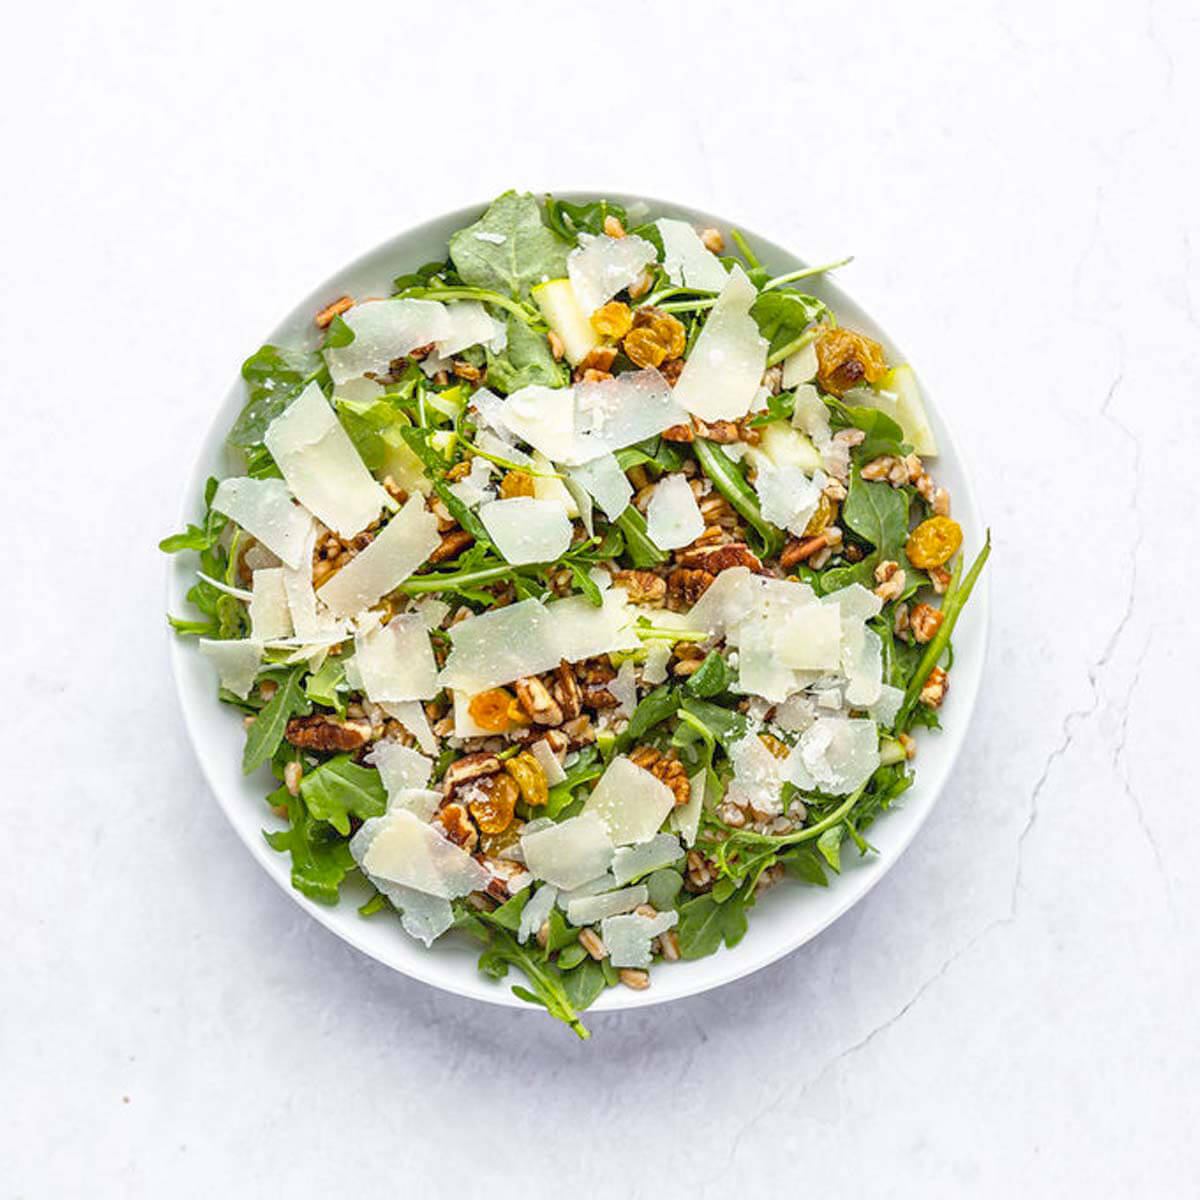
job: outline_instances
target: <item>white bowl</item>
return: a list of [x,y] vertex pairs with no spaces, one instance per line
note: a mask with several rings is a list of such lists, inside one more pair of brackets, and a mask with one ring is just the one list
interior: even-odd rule
[[[844,855],[843,873],[823,889],[786,881],[764,895],[751,911],[749,929],[740,945],[698,961],[659,965],[647,991],[614,988],[603,992],[591,1011],[623,1009],[659,1003],[698,993],[748,975],[803,945],[863,897],[891,868],[927,818],[955,764],[975,704],[985,657],[989,590],[986,570],[956,628],[953,687],[942,712],[943,732],[919,733],[921,749],[915,783],[896,808],[878,818],[869,834],[879,853],[861,859],[855,852]],[[272,784],[264,769],[247,779],[240,771],[244,729],[237,713],[217,702],[215,675],[190,640],[174,639],[170,652],[184,717],[202,769],[228,819],[258,863],[294,902],[348,943],[406,975],[460,995],[516,1007],[531,1007],[511,994],[507,982],[495,982],[478,973],[476,945],[461,935],[446,935],[429,950],[403,933],[398,920],[360,917],[355,908],[367,894],[361,884],[347,883],[338,907],[316,905],[290,886],[290,857],[268,848],[261,830],[282,827],[263,802]],[[445,256],[448,236],[477,218],[485,203],[436,218],[396,236],[339,271],[307,297],[267,336],[242,348],[249,354],[262,342],[287,345],[316,345],[313,314],[340,295],[388,295],[393,277]],[[965,465],[945,419],[925,396],[942,452],[934,467],[937,481],[950,489],[969,557],[982,545],[984,532]],[[214,418],[185,492],[179,526],[199,518],[205,478],[228,473],[223,438],[244,404],[244,385],[238,376]],[[777,274],[806,265],[778,244],[723,217],[648,197],[610,196],[625,206],[644,199],[654,214],[677,216],[703,226],[740,227],[764,265]],[[899,348],[859,306],[826,278],[800,285],[828,301],[846,325],[869,333],[887,347],[889,361],[906,361]],[[186,611],[185,593],[193,580],[194,555],[181,554],[168,567],[168,606],[173,614]],[[579,201],[595,194],[565,193],[564,198]]]

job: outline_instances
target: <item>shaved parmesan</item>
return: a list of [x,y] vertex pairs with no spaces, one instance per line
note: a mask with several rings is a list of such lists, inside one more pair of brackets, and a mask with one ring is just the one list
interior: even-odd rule
[[825,476],[818,470],[811,480],[800,467],[792,465],[776,466],[768,462],[758,463],[754,486],[764,518],[800,538],[817,509],[825,482]]
[[727,799],[740,807],[752,807],[756,812],[769,816],[780,814],[783,810],[781,790],[787,775],[787,761],[776,758],[756,733],[748,733],[731,747],[729,757],[734,769],[734,775],[726,794]]
[[429,723],[422,704],[416,701],[409,701],[401,703],[385,703],[380,705],[386,714],[400,723],[406,731],[414,737],[422,751],[430,755],[438,753],[440,744]]
[[571,539],[571,525],[561,504],[554,501],[522,496],[492,501],[481,506],[479,516],[497,549],[505,560],[514,564],[554,561],[568,549]]
[[650,918],[635,914],[619,915],[604,919],[601,924],[601,939],[609,952],[609,960],[612,966],[618,968],[642,968],[650,966],[652,961],[651,941],[677,924],[679,915],[674,911],[668,910]]
[[312,383],[267,428],[263,440],[296,498],[323,523],[345,537],[351,537],[369,525],[391,501],[382,487],[373,479],[316,381]]
[[439,678],[442,686],[461,689],[471,694],[555,667],[563,660],[571,662],[613,651],[635,649],[641,643],[632,629],[633,614],[627,605],[625,591],[614,589],[604,594],[601,607],[593,607],[585,596],[576,596],[546,604],[536,599],[527,599],[459,622],[451,632],[453,647]]
[[545,776],[547,785],[552,787],[566,779],[566,775],[557,757],[554,753],[546,739],[538,738],[529,748],[532,755],[537,761]]
[[403,788],[389,795],[387,812],[402,808],[412,812],[420,821],[429,823],[443,802],[444,797],[440,790],[425,788]]
[[687,415],[673,397],[671,387],[657,370],[647,369],[558,389],[533,384],[509,395],[500,411],[500,419],[510,432],[540,451],[553,461],[574,467],[649,438],[676,424],[686,423]]
[[674,389],[674,400],[705,421],[740,418],[749,411],[759,389],[766,364],[768,342],[761,335],[749,309],[758,293],[740,267],[735,266],[693,347]]
[[590,925],[604,918],[631,911],[648,900],[648,892],[644,884],[619,890],[573,900],[568,904],[567,915],[570,923],[580,927]]
[[868,708],[868,714],[870,718],[885,728],[891,728],[899,712],[904,696],[903,690],[892,685],[882,684],[878,699]]
[[646,265],[657,260],[657,251],[653,244],[636,235],[614,238],[604,235],[595,236],[581,232],[579,236],[579,248],[571,251],[567,258],[568,276],[577,301],[584,312],[590,314],[619,292],[637,281]]
[[343,315],[342,320],[354,335],[354,340],[343,346],[326,348],[323,352],[333,382],[337,384],[373,371],[385,371],[392,360],[408,355],[412,350],[452,336],[453,330],[445,305],[436,301],[408,299],[392,299],[357,304]]
[[234,521],[290,567],[295,568],[300,566],[307,536],[312,526],[312,519],[306,511],[295,504],[286,484],[278,478],[256,479],[246,477],[233,477],[221,481],[213,497],[212,507]]
[[610,521],[615,521],[624,511],[633,495],[633,489],[613,453],[606,453],[596,458],[568,469],[568,476],[579,484],[591,495]]
[[663,267],[673,283],[701,290],[719,292],[725,286],[728,276],[722,263],[703,243],[691,224],[677,219],[661,218],[655,222],[662,239],[664,250]]
[[256,639],[226,640],[202,639],[198,640],[200,652],[212,662],[218,671],[221,686],[242,700],[246,699],[256,679],[263,654],[263,643]]
[[585,803],[582,814],[599,817],[605,824],[613,844],[617,846],[648,841],[653,837],[674,805],[674,794],[660,780],[625,756],[617,756],[612,760]]
[[421,496],[412,496],[371,543],[321,587],[319,596],[337,616],[352,616],[373,604],[395,588],[417,569],[440,543],[436,517],[425,509]]
[[624,885],[657,869],[671,865],[681,857],[683,853],[678,837],[669,833],[660,833],[641,845],[619,848],[614,852],[612,870],[616,885]]
[[853,583],[821,597],[821,603],[828,605],[836,605],[840,610],[844,618],[849,618],[864,621],[878,615],[882,609],[882,600],[872,591],[858,583]]
[[806,383],[795,388],[792,422],[793,426],[805,433],[819,450],[830,442],[832,434],[828,409],[815,387]]
[[412,611],[418,614],[426,628],[430,630],[437,628],[451,612],[451,606],[446,602],[433,596],[425,596],[418,600],[412,607]]
[[472,346],[483,344],[496,353],[503,351],[507,344],[507,326],[502,322],[490,316],[479,301],[463,301],[446,304],[445,309],[449,332],[436,342],[436,351],[439,356],[448,358]]
[[841,617],[838,609],[813,603],[794,611],[774,634],[774,644],[776,652],[783,663],[792,669],[831,671],[837,670],[841,661]]
[[281,567],[259,569],[253,573],[253,587],[248,609],[253,637],[257,640],[266,641],[290,636],[293,628],[289,610],[285,586],[285,569]]
[[483,502],[495,499],[495,490],[490,486],[492,466],[488,460],[480,455],[471,459],[469,472],[466,477],[449,485],[449,490],[469,508],[476,508]]
[[612,871],[608,870],[601,875],[582,884],[572,889],[560,891],[557,900],[558,905],[561,910],[566,912],[572,902],[584,897],[589,897],[613,890],[617,886]]
[[526,864],[535,876],[560,888],[572,889],[603,874],[612,858],[613,847],[604,822],[594,814],[584,813],[533,833],[523,833],[520,843]]
[[751,693],[773,702],[783,701],[799,687],[795,672],[780,659],[776,651],[772,627],[769,619],[757,618],[745,622],[737,631],[738,691]]
[[367,873],[445,899],[451,899],[485,887],[491,875],[475,859],[406,809],[400,808],[381,817],[368,820],[351,840],[351,853]]
[[637,692],[633,660],[626,659],[620,666],[615,678],[608,683],[607,687],[612,696],[617,700],[617,705],[612,711],[619,716],[631,717],[637,703]]
[[686,805],[674,809],[671,815],[671,825],[682,838],[685,846],[690,847],[694,845],[697,837],[700,818],[705,796],[707,771],[703,769],[689,777],[690,796]]
[[748,568],[739,566],[720,572],[687,614],[688,625],[694,630],[707,633],[714,637],[722,637],[743,618],[751,604],[752,576]]
[[655,486],[646,511],[647,535],[654,544],[665,550],[687,546],[703,533],[705,524],[687,478],[679,473],[665,477]]
[[412,937],[421,941],[428,947],[443,933],[450,929],[454,922],[453,910],[448,900],[429,895],[412,888],[380,881],[385,885],[380,889],[400,911],[402,928]]
[[796,388],[800,385],[808,385],[817,376],[818,364],[815,339],[783,360],[782,386],[786,389]]
[[556,901],[558,890],[553,885],[543,884],[527,902],[522,912],[516,938],[522,944],[535,934],[548,919]]
[[864,784],[879,766],[878,731],[873,720],[830,716],[818,718],[801,736],[794,753],[817,789],[831,795],[849,794]]
[[413,748],[391,739],[375,741],[367,760],[379,769],[380,775],[390,798],[407,790],[425,788],[431,776],[433,764],[432,759]]
[[643,682],[650,684],[657,684],[663,682],[667,675],[667,666],[671,657],[672,649],[670,643],[658,642],[650,645],[643,665],[642,676]]
[[842,664],[848,681],[845,693],[846,704],[853,708],[865,708],[876,703],[880,697],[882,686],[882,641],[875,631],[864,626],[862,630],[862,638],[852,659]]
[[813,701],[806,696],[794,695],[776,708],[774,722],[780,729],[789,732],[804,732],[816,719],[816,712]]
[[398,615],[385,626],[355,638],[355,660],[367,698],[375,703],[432,699],[438,692],[437,669],[426,625],[418,613]]

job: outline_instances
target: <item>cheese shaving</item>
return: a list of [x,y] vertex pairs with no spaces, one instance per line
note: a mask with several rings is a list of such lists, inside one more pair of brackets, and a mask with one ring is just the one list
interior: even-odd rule
[[571,251],[567,258],[568,276],[578,304],[585,314],[590,314],[619,292],[637,281],[646,265],[657,260],[657,251],[653,244],[636,235],[614,238],[604,235],[596,236],[581,232],[579,236],[579,248]]
[[670,280],[675,284],[706,291],[720,292],[729,277],[719,258],[706,248],[691,223],[675,219],[661,218],[655,222],[662,239],[664,250],[663,266]]
[[326,348],[323,352],[332,379],[335,384],[373,372],[386,371],[392,360],[405,356],[415,349],[453,336],[453,329],[445,305],[436,301],[408,299],[387,299],[357,304],[343,315],[342,320],[354,335],[353,341],[343,346]]
[[221,481],[213,497],[212,508],[233,520],[289,567],[296,568],[300,565],[308,534],[312,526],[312,519],[304,509],[296,505],[284,480],[275,478],[257,479],[246,477],[233,477]]

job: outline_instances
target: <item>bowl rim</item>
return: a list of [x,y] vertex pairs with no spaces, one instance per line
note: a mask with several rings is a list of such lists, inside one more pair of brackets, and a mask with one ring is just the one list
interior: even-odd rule
[[[838,898],[815,919],[798,922],[795,935],[758,945],[750,932],[737,946],[697,961],[709,964],[707,971],[676,982],[670,990],[608,988],[586,1012],[590,1014],[620,1011],[671,1002],[729,985],[774,963],[813,940],[871,892],[901,858],[931,814],[955,768],[974,715],[986,665],[990,631],[990,575],[986,570],[972,593],[968,630],[976,647],[968,680],[955,679],[955,721],[936,735],[947,751],[938,778],[915,781],[907,802],[885,816],[899,832],[889,847],[871,860],[869,870],[834,878],[828,891]],[[195,647],[167,628],[168,652],[178,700],[190,744],[206,783],[238,838],[275,884],[293,901],[337,937],[393,971],[453,994],[536,1014],[540,1009],[517,997],[501,981],[487,980],[472,968],[469,978],[459,979],[436,954],[425,950],[404,964],[381,956],[360,933],[344,899],[334,907],[317,904],[292,887],[284,857],[270,848],[262,837],[246,837],[235,813],[244,797],[228,794],[199,744],[197,707],[184,671],[185,655],[195,655]],[[491,201],[486,200],[443,212],[390,235],[329,275],[279,321],[264,342],[274,342],[285,328],[313,315],[341,285],[339,281],[367,270],[398,243],[411,242],[450,222],[459,229],[477,219]],[[589,188],[552,191],[555,198],[576,202],[606,198],[627,207],[640,201],[656,212],[682,214],[688,219],[738,229],[748,240],[770,252],[810,265],[770,233],[735,223],[709,209],[645,194]],[[986,529],[972,484],[973,471],[944,413],[913,367],[941,445],[939,460],[957,462],[962,478],[955,495],[956,511],[968,513],[966,524],[982,533]],[[245,399],[240,371],[203,435],[184,486],[177,515],[179,529],[193,519],[215,449],[224,445],[226,429],[217,425],[220,413],[236,395]],[[857,309],[889,346],[901,345],[866,306],[826,274],[818,282],[834,307]],[[179,600],[175,556],[169,558],[165,569],[168,612]],[[210,692],[204,703],[212,713],[220,712]]]

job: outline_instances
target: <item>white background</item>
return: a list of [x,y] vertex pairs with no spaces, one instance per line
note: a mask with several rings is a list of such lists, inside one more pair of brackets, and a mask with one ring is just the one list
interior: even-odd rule
[[[1200,17],[1190,3],[811,3],[187,5],[24,5],[6,16],[3,72],[3,386],[4,865],[0,870],[0,1193],[5,1196],[478,1195],[1183,1196],[1197,1189],[1197,812],[1195,749],[1198,425]],[[302,915],[250,861],[199,780],[168,679],[157,539],[171,530],[194,448],[240,361],[299,297],[348,259],[410,223],[511,187],[642,190],[734,215],[816,261],[856,253],[841,280],[909,349],[964,444],[994,536],[992,648],[987,680],[962,760],[935,815],[884,884],[818,940],[747,982],[663,1008],[595,1018],[587,1046],[546,1018],[449,998],[365,960]]]

